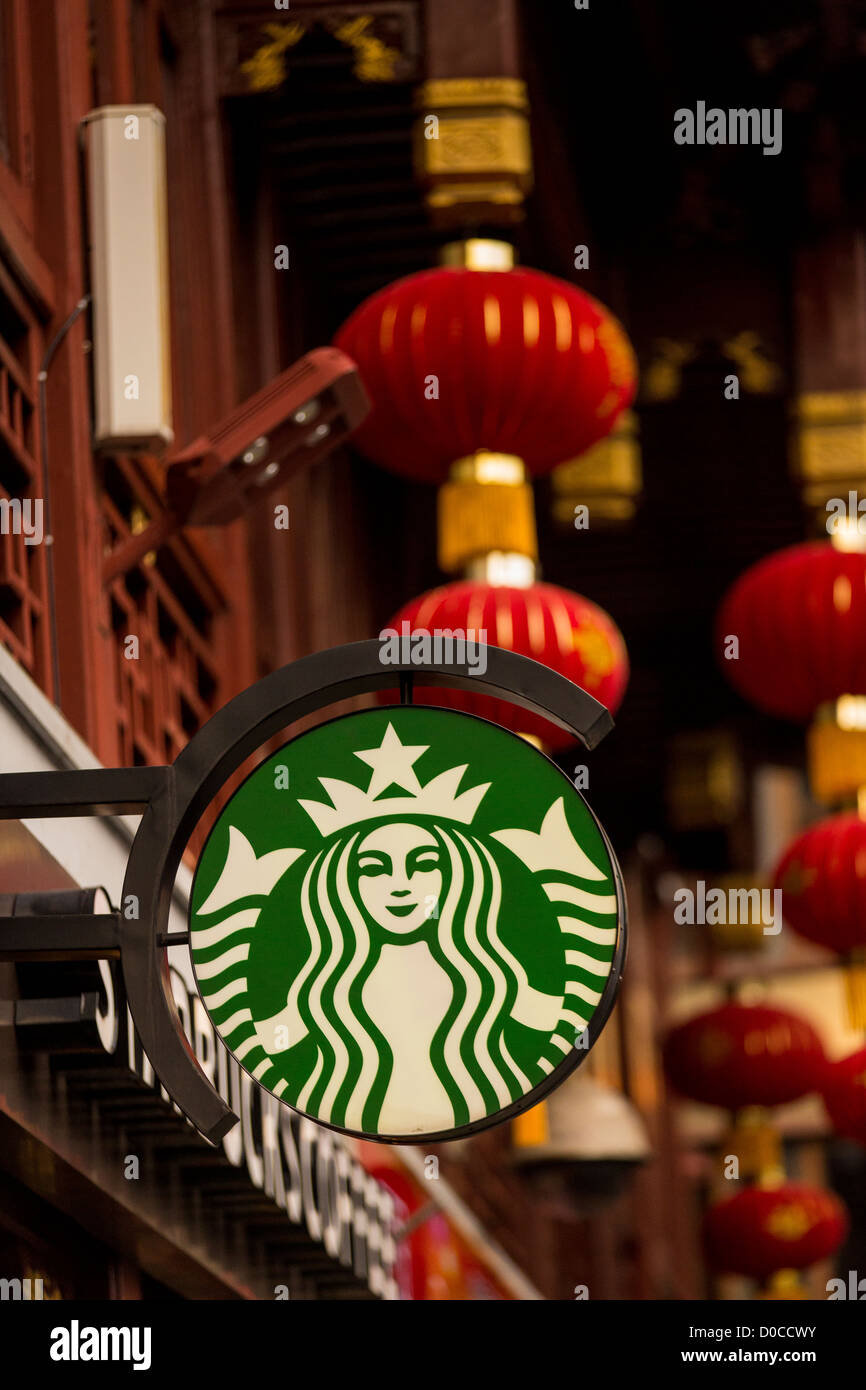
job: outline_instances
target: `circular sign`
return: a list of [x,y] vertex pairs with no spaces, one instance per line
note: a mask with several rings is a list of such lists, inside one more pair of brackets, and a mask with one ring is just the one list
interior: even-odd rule
[[624,951],[624,905],[618,867],[603,832],[582,797],[558,767],[519,737],[479,718],[414,704],[343,716],[298,736],[259,766],[230,798],[209,835],[196,870],[190,909],[191,956],[203,1002],[226,1046],[257,1082],[305,1116],[341,1132],[391,1142],[440,1141],[476,1131],[521,1112],[562,1081],[585,1056],[612,1008]]

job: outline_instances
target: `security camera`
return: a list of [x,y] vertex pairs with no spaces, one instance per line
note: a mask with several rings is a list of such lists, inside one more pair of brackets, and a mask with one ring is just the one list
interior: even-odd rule
[[224,419],[179,452],[167,457],[165,512],[121,545],[106,559],[103,575],[106,582],[132,567],[148,552],[184,527],[224,525],[233,522],[247,507],[287,481],[295,472],[320,460],[345,440],[369,413],[370,405],[354,362],[337,348],[325,347],[311,351],[228,414]]

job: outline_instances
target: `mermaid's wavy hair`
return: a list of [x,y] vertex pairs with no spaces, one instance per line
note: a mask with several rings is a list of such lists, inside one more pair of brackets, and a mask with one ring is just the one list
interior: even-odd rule
[[[309,956],[290,989],[289,1004],[295,1005],[316,1047],[312,1068],[285,1098],[325,1122],[351,1130],[375,1132],[393,1068],[392,1049],[363,1007],[362,991],[378,959],[383,933],[360,902],[354,858],[360,831],[344,832],[313,858],[302,883],[301,908],[310,943]],[[444,889],[428,940],[432,956],[452,980],[452,1000],[431,1044],[431,1061],[452,1104],[455,1129],[518,1100],[530,1084],[509,1054],[503,1033],[516,997],[521,966],[499,938],[498,921],[502,900],[501,878],[495,859],[480,841],[453,825],[425,823],[439,847]]]

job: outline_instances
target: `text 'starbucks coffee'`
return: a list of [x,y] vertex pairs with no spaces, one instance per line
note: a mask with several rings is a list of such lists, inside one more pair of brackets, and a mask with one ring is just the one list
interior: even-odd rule
[[258,767],[236,792],[215,822],[196,871],[190,918],[193,965],[204,1003],[227,1047],[255,1080],[301,1113],[338,1130],[380,1140],[448,1139],[497,1122],[539,1100],[580,1062],[612,1008],[622,956],[622,908],[618,869],[605,837],[579,792],[556,766],[527,743],[497,726],[459,713],[411,705],[345,716],[299,736]]

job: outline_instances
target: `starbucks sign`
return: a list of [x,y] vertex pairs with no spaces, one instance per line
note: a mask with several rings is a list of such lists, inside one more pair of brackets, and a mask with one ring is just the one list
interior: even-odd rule
[[[464,714],[412,703],[418,669],[409,659],[384,662],[380,642],[371,639],[301,658],[235,696],[201,727],[170,766],[83,769],[0,775],[0,809],[10,818],[140,814],[117,907],[98,914],[93,890],[82,890],[91,908],[0,920],[0,943],[7,959],[116,959],[132,1027],[161,1085],[192,1124],[214,1144],[231,1132],[239,1116],[191,1048],[166,968],[166,950],[188,946],[204,1006],[244,1078],[314,1122],[348,1134],[393,1142],[450,1139],[507,1119],[541,1099],[579,1064],[611,1013],[625,951],[625,907],[619,873],[607,839],[578,790],[533,746],[497,725]],[[423,684],[503,699],[566,729],[591,751],[614,726],[605,706],[557,672],[518,654],[488,646],[476,661],[436,659],[423,668]],[[258,767],[223,806],[196,866],[187,932],[171,921],[183,856],[198,826],[244,762],[295,724],[346,700],[397,685],[401,704],[334,719],[292,740]]]
[[306,1117],[342,1132],[385,1141],[433,1142],[465,1135],[510,1117],[542,1098],[580,1063],[612,1008],[624,949],[623,901],[618,869],[607,839],[581,795],[556,765],[523,740],[494,724],[450,711],[408,704],[340,717],[299,736],[258,766],[221,810],[197,865],[190,910],[190,943],[195,976],[205,1007],[229,1051],[256,1082]]

